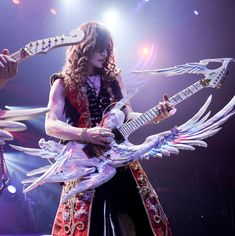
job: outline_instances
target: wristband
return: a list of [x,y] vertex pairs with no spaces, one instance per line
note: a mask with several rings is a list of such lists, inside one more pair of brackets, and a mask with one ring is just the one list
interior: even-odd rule
[[80,141],[86,143],[86,138],[84,137],[86,133],[87,129],[88,128],[82,128],[80,139]]

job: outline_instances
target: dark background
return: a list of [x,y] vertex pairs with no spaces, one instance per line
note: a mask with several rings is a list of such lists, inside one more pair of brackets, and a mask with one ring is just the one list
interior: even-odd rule
[[[102,14],[111,7],[119,11],[119,19],[116,27],[112,31],[115,43],[118,65],[123,71],[123,76],[129,88],[135,84],[127,82],[142,79],[129,74],[132,69],[142,69],[163,68],[209,58],[235,57],[235,0],[197,0],[193,1],[183,0],[174,1],[166,0],[152,0],[148,1],[126,0],[115,1],[93,0],[80,1],[70,0],[34,0],[30,1],[22,0],[20,5],[16,5],[10,0],[0,1],[0,41],[1,49],[7,48],[12,52],[17,51],[28,42],[57,35],[66,34],[84,21],[93,20],[102,20]],[[182,151],[177,155],[142,162],[151,182],[158,193],[171,224],[173,234],[178,236],[191,235],[235,235],[235,203],[234,118],[231,118],[219,133],[207,140],[208,148],[197,148],[195,152],[187,151]],[[36,157],[31,157],[15,151],[5,145],[5,157],[12,183],[16,185],[19,190],[13,196],[6,191],[0,196],[0,233],[45,233],[49,235],[59,199],[60,186],[56,184],[47,184],[33,191],[26,196],[22,194],[22,186],[20,182],[25,176],[26,171],[40,166],[46,163]],[[0,106],[3,110],[5,105],[16,107],[43,107],[47,106],[49,87],[48,79],[52,73],[60,71],[64,63],[65,47],[49,51],[47,55],[38,55],[27,60],[20,64],[18,74],[0,93]],[[214,115],[219,110],[234,96],[235,82],[235,62],[229,68],[229,78],[220,90],[205,89],[177,106],[178,112],[172,117],[158,125],[141,128],[129,138],[134,143],[140,143],[149,135],[170,129],[175,125],[179,125],[191,118],[203,104],[208,96],[212,93],[213,97],[210,109]],[[134,111],[144,112],[161,100],[164,93],[172,95],[197,81],[201,76],[184,75],[167,78],[163,77],[155,77],[145,86],[141,88],[139,93],[131,100]],[[45,136],[42,117],[38,119],[27,122],[28,130],[14,134],[15,140],[11,143],[29,147],[37,147],[38,140],[42,137],[49,138]],[[149,56],[145,56],[141,53],[144,46],[151,48]],[[57,11],[56,15],[50,14],[51,7]],[[194,15],[194,10],[198,11],[198,15]]]

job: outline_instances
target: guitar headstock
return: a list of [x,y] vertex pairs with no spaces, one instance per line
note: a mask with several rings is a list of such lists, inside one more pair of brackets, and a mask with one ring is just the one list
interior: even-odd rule
[[207,65],[210,63],[221,63],[221,66],[215,69],[208,69],[207,67],[203,74],[205,75],[205,78],[200,81],[203,86],[206,87],[210,87],[218,89],[222,86],[223,82],[228,78],[228,66],[230,62],[235,61],[233,58],[221,58],[217,59],[209,59],[201,60],[200,63],[201,64],[206,66]]
[[76,44],[81,41],[84,37],[84,33],[83,31],[79,29],[74,29],[76,30],[72,30],[69,34],[69,36],[64,36],[64,35],[43,39],[28,43],[25,47],[21,49],[22,53],[27,54],[25,55],[29,56],[41,53],[47,53],[50,49],[58,47],[67,46],[71,45]]

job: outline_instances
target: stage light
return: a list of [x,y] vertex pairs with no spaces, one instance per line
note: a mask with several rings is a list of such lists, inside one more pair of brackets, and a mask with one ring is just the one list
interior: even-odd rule
[[194,10],[194,14],[197,15],[199,15],[199,12],[196,10]]
[[53,15],[56,15],[57,13],[57,11],[53,8],[51,8],[50,11]]
[[142,50],[142,52],[144,55],[148,55],[150,50],[149,49],[148,47],[144,47]]
[[9,192],[13,194],[16,193],[16,187],[12,185],[9,185],[7,188]]
[[63,8],[62,10],[65,10],[70,12],[71,14],[71,10],[74,11],[72,10],[77,9],[79,3],[79,5],[80,5],[82,1],[72,0],[64,0],[60,1],[60,3],[61,4]]
[[19,5],[20,4],[20,0],[12,0],[13,3],[17,5]]
[[115,28],[116,27],[119,20],[119,16],[117,10],[113,9],[110,9],[108,10],[104,13],[102,22],[106,25],[106,27],[110,29],[111,30]]

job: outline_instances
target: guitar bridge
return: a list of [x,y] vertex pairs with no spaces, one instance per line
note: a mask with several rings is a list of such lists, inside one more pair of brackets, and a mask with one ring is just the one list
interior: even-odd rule
[[84,152],[88,158],[92,158],[95,157],[97,158],[101,156],[106,152],[111,149],[110,148],[109,146],[102,146],[89,143],[88,145],[87,143],[83,149]]

